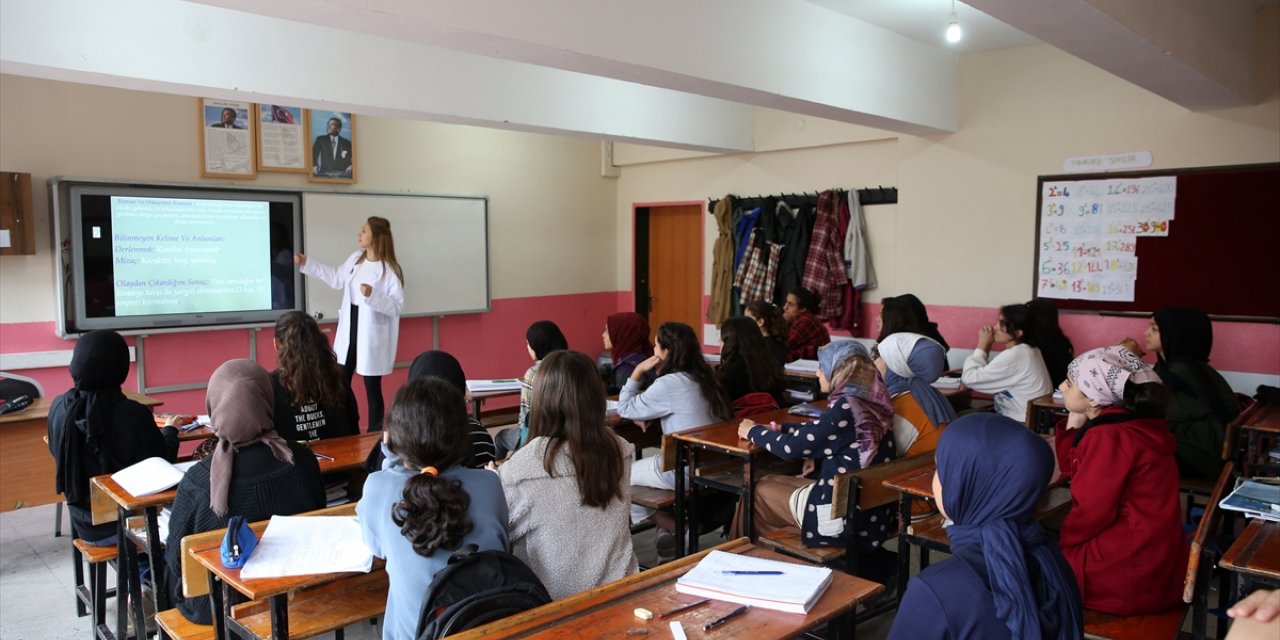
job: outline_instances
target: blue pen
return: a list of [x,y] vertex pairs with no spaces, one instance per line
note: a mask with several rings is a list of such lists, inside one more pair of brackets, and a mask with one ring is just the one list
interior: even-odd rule
[[761,571],[741,570],[725,570],[720,573],[731,575],[784,575],[784,571],[770,570]]

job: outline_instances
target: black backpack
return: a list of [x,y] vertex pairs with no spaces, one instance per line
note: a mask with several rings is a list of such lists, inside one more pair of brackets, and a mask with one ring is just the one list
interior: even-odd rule
[[416,637],[420,640],[434,640],[480,626],[551,602],[551,598],[540,580],[528,566],[511,554],[495,550],[477,551],[476,544],[467,544],[452,554],[446,567],[437,573],[429,587],[420,615]]

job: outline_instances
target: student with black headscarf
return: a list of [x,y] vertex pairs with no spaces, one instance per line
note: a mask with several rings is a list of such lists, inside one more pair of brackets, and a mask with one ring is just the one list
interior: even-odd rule
[[121,389],[129,370],[129,352],[125,340],[114,331],[100,330],[87,333],[77,341],[70,366],[74,387],[54,400],[48,415],[48,437],[50,450],[56,462],[56,489],[66,499],[75,535],[93,544],[104,546],[115,544],[116,523],[93,526],[90,512],[89,479],[97,475],[110,474],[150,457],[161,457],[172,462],[176,457],[178,446],[177,429],[171,426],[157,430],[151,409],[125,397]]
[[[1177,441],[1176,458],[1181,474],[1211,479],[1217,477],[1223,464],[1222,449],[1226,426],[1238,416],[1239,406],[1232,389],[1219,373],[1208,364],[1212,345],[1212,325],[1207,315],[1198,309],[1169,307],[1155,312],[1145,333],[1146,350],[1157,353],[1156,371],[1173,395],[1167,411],[1167,421]],[[1139,355],[1144,355],[1133,339],[1126,339],[1121,344]]]

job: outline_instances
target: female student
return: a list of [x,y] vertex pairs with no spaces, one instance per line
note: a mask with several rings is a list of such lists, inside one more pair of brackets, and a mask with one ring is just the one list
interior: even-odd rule
[[747,304],[744,309],[744,315],[756,322],[769,347],[770,351],[778,362],[784,365],[788,362],[787,358],[788,354],[786,343],[788,336],[788,326],[781,310],[771,302],[764,300],[757,300]]
[[787,343],[788,353],[787,358],[789,362],[799,359],[815,359],[818,348],[830,342],[830,334],[817,315],[820,311],[820,299],[817,294],[801,286],[788,294],[783,309],[783,316],[789,324]]
[[[1028,402],[1052,392],[1049,375],[1038,348],[1035,319],[1030,309],[1024,304],[1006,305],[1000,309],[997,325],[980,327],[977,348],[964,362],[961,382],[975,391],[993,394],[996,411],[1002,415],[1025,423]],[[994,341],[1002,342],[1006,348],[990,360],[988,354]]]
[[721,350],[720,365],[716,371],[717,377],[736,409],[741,409],[739,403],[750,394],[763,393],[771,397],[775,408],[781,403],[784,387],[784,366],[775,359],[756,323],[746,316],[735,316],[725,320],[720,326]]
[[389,220],[370,216],[357,233],[358,250],[336,269],[309,259],[303,254],[295,254],[294,261],[305,275],[316,277],[332,288],[344,291],[333,345],[338,362],[342,365],[349,387],[353,374],[358,373],[364,378],[369,415],[368,425],[370,432],[381,428],[384,410],[381,377],[392,373],[398,341],[399,318],[403,305],[403,273],[397,261]]
[[528,439],[528,421],[534,382],[542,359],[552,352],[568,349],[567,341],[558,326],[553,322],[544,320],[532,323],[526,332],[526,349],[533,362],[522,378],[518,419],[518,427],[501,430],[495,440],[498,458],[505,459]]
[[125,397],[121,389],[129,371],[129,352],[125,340],[114,331],[101,330],[85,333],[76,343],[69,368],[75,386],[53,400],[48,415],[48,444],[56,464],[56,490],[66,499],[74,534],[90,543],[105,546],[115,544],[116,523],[93,526],[90,508],[89,479],[94,476],[112,473],[150,457],[160,457],[173,462],[178,450],[177,429],[171,426],[157,430],[151,409]]
[[[727,419],[732,415],[729,399],[702,354],[696,334],[690,326],[675,322],[666,322],[658,328],[655,354],[637,366],[620,393],[617,410],[620,417],[638,421],[660,420],[663,434],[669,434]],[[631,470],[631,485],[675,489],[674,471],[661,472],[659,455],[634,461]],[[669,531],[674,529],[673,521],[664,514],[655,514],[651,509],[633,505],[630,510],[633,525],[653,516],[660,529],[657,539],[660,556],[666,557],[673,551],[675,542]],[[649,388],[641,391],[641,381],[648,372],[656,369],[657,377]]]
[[394,397],[383,438],[390,455],[384,469],[369,475],[356,511],[364,540],[375,556],[385,559],[389,585],[383,628],[383,640],[411,640],[415,637],[423,602],[434,575],[445,566],[452,552],[465,544],[476,544],[479,550],[507,550],[507,504],[498,477],[490,471],[464,468],[458,464],[468,455],[467,412],[463,394],[449,382],[432,376],[409,381]]
[[530,441],[498,469],[509,511],[509,535],[513,554],[528,563],[555,600],[634,574],[638,568],[627,517],[630,500],[630,468],[635,448],[605,425],[605,392],[591,357],[576,352],[556,351],[544,358],[535,387],[530,419]]
[[607,392],[615,395],[625,383],[636,366],[652,355],[653,347],[649,339],[650,329],[647,320],[642,316],[633,312],[623,312],[607,316],[605,330],[602,336],[604,348],[610,351],[611,365],[608,379]]
[[290,311],[280,316],[275,325],[273,343],[277,352],[278,368],[270,374],[274,395],[274,423],[276,433],[287,440],[306,441],[357,434],[359,430],[358,408],[355,399],[327,341],[314,319],[301,311]]
[[[1239,407],[1231,388],[1218,372],[1208,364],[1212,343],[1212,325],[1207,315],[1198,309],[1184,308],[1166,308],[1155,312],[1144,335],[1147,349],[1158,354],[1155,369],[1173,395],[1167,411],[1168,424],[1177,442],[1176,460],[1183,475],[1214,478],[1219,474],[1223,462],[1221,458],[1226,426],[1238,416]],[[1141,356],[1142,352],[1132,340],[1126,340],[1127,346]]]
[[1065,379],[1067,366],[1075,357],[1074,347],[1062,330],[1059,323],[1059,311],[1054,303],[1046,299],[1034,299],[1026,303],[1035,317],[1040,350],[1054,387],[1060,386]]
[[230,515],[239,515],[253,521],[319,509],[325,506],[324,489],[317,460],[305,445],[283,439],[273,428],[274,397],[268,373],[255,362],[248,360],[230,360],[217,368],[209,380],[207,400],[213,430],[217,443],[213,452],[188,470],[178,486],[169,521],[169,531],[165,553],[169,594],[185,618],[193,622],[211,624],[211,608],[208,598],[183,599],[181,586],[181,539],[188,535],[225,527]]
[[944,349],[935,341],[917,333],[897,332],[886,337],[879,343],[876,364],[882,373],[893,403],[895,443],[900,456],[905,456],[935,450],[942,429],[956,418],[956,413],[950,402],[932,385],[945,368],[946,361]]
[[[822,390],[830,393],[827,410],[811,422],[761,425],[747,418],[739,424],[739,436],[784,459],[816,461],[818,481],[804,477],[769,475],[759,479],[755,492],[755,535],[764,536],[779,530],[799,531],[806,547],[844,546],[851,531],[847,530],[842,518],[833,516],[833,481],[837,475],[890,460],[895,457],[892,421],[893,411],[889,395],[865,347],[853,340],[834,342],[818,351],[819,383]],[[887,537],[891,507],[862,513],[855,524],[861,552],[874,552]],[[734,520],[732,536],[742,534],[740,513]]]
[[905,304],[915,318],[915,324],[922,329],[918,332],[938,342],[946,352],[950,350],[949,345],[940,332],[936,323],[930,321],[926,307],[920,299],[913,294],[908,293],[897,296],[897,300]]
[[1084,633],[1081,601],[1071,570],[1052,538],[1031,517],[1054,471],[1053,453],[1047,444],[1021,424],[1001,416],[982,413],[965,416],[952,423],[941,437],[937,450],[933,489],[937,507],[951,523],[947,528],[953,557],[930,565],[910,580],[889,635],[890,640],[927,640],[956,638],[1076,640]]
[[1060,545],[1079,583],[1084,607],[1118,615],[1133,615],[1161,612],[1180,604],[1187,553],[1181,526],[1178,471],[1174,455],[1176,444],[1164,418],[1170,394],[1154,371],[1129,350],[1114,346],[1088,351],[1070,364],[1062,388],[1065,408],[1088,419],[1080,429],[1069,430],[1060,426],[1056,439],[1060,469],[1071,481],[1072,507],[1060,529]]

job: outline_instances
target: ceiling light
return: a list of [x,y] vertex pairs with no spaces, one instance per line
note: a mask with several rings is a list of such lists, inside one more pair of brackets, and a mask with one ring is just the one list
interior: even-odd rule
[[945,32],[945,38],[948,43],[956,43],[960,41],[962,37],[962,31],[958,21],[957,13],[955,11],[955,1],[952,0],[952,10],[949,17],[949,22]]

